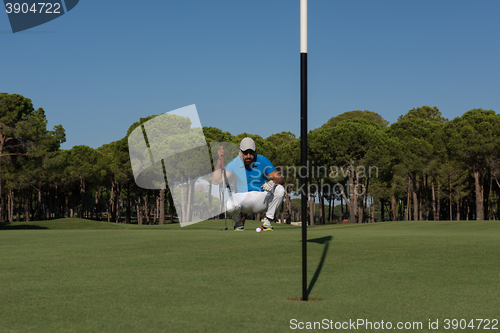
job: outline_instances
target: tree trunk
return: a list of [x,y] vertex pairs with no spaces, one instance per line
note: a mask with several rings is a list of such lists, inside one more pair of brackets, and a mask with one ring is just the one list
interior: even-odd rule
[[3,201],[2,196],[2,176],[1,159],[3,151],[3,147],[5,138],[4,136],[0,134],[0,222],[3,222],[3,216],[2,205]]
[[[374,218],[375,212],[375,200],[372,196],[371,198],[370,211],[371,211],[370,218],[370,223],[374,223],[375,221],[375,216]],[[382,208],[383,210],[383,207]]]
[[160,205],[160,209],[159,207],[160,212],[159,219],[159,224],[161,225],[165,224],[165,190],[161,188],[159,197]]
[[492,194],[493,182],[492,171],[490,168],[489,173],[489,180],[490,180],[488,184],[489,186],[487,198],[485,200],[486,212],[488,219],[489,220],[493,220],[493,210],[491,206],[490,208],[490,198],[494,197],[493,196]]
[[[348,208],[348,223],[355,223],[355,215],[351,212],[353,212],[352,205],[352,201],[353,199],[350,193],[351,191],[351,186],[349,183],[348,190],[347,196],[343,190],[342,193],[342,197],[345,201]],[[342,224],[343,220],[343,217],[342,215],[341,222]],[[343,215],[344,215],[343,211],[342,214]]]
[[[51,205],[52,199],[50,195],[50,191],[48,191],[44,193],[43,205],[45,212],[45,214],[44,214],[47,220],[51,219],[50,218],[51,210]],[[47,200],[49,200],[49,204],[47,204]]]
[[65,204],[64,211],[64,217],[69,218],[69,198],[66,194],[65,198],[64,203],[65,201],[64,206]]
[[365,197],[364,204],[364,206],[363,206],[366,211],[368,215],[367,217],[366,215],[367,221],[367,223],[371,223],[373,219],[372,209],[374,200],[374,198],[370,196],[370,198],[367,194]]
[[[115,187],[115,183],[116,182],[112,181],[111,192],[109,203],[111,210],[110,215],[111,213],[111,219],[115,221],[116,221],[115,210],[115,204],[114,199],[115,193],[114,195]],[[109,221],[109,215],[108,217],[108,223]]]
[[384,222],[385,222],[385,200],[383,199],[382,198],[380,203],[381,205],[381,221]]
[[480,172],[476,170],[474,170],[475,187],[476,199],[476,220],[484,220],[483,198],[484,197],[483,192],[483,187],[480,181]]
[[8,222],[11,223],[13,222],[14,210],[14,194],[12,190],[11,189],[8,193]]
[[453,203],[452,194],[452,176],[450,173],[449,184],[449,217],[451,222],[453,220],[452,203]]
[[146,219],[146,223],[149,225],[151,224],[150,221],[150,208],[149,206],[150,202],[150,198],[149,191],[150,193],[149,189],[146,197],[144,197],[145,202],[144,203],[144,210]]
[[209,181],[208,199],[208,208],[209,206],[208,218],[212,218],[212,211],[213,213],[212,206],[212,181]]
[[184,186],[184,174],[181,172],[180,190],[181,202],[181,206],[180,213],[178,209],[178,217],[180,221],[183,221],[185,216],[186,210],[186,204]]
[[155,199],[155,210],[154,215],[153,224],[156,224],[157,219],[159,222],[159,197],[158,197],[156,198]]
[[405,215],[404,220],[409,221],[410,219],[411,201],[411,195],[412,191],[411,186],[411,180],[410,176],[408,176],[408,180],[407,197],[407,204],[405,210]]
[[[314,195],[311,192],[309,195],[309,206],[310,210],[309,215],[310,220],[309,225],[314,225],[315,211]],[[306,222],[307,224],[307,221]]]
[[85,180],[82,178],[80,178],[80,187],[81,205],[79,215],[80,218],[84,218],[85,202]]
[[422,208],[424,200],[423,189],[422,190],[423,184],[423,178],[422,178],[418,181],[417,192],[418,190],[417,195],[419,199],[418,210],[418,220],[421,221],[423,220],[423,210]]
[[500,184],[499,186],[499,191],[498,195],[497,204],[496,213],[497,219],[500,219]]
[[167,198],[166,198],[168,202],[170,217],[170,222],[171,224],[174,223],[174,217],[176,210],[174,205],[172,193],[170,189],[169,188],[167,193],[166,191]]
[[116,185],[116,191],[114,199],[114,203],[115,219],[115,223],[120,223],[121,216],[120,203],[119,196],[120,198],[120,186],[117,182]]
[[434,183],[434,179],[432,179],[431,183],[432,201],[433,221],[438,221],[438,216],[437,211],[435,190]]
[[40,189],[37,189],[37,206],[35,218],[36,221],[39,221],[43,218],[41,218],[42,200],[42,194]]
[[186,216],[185,214],[186,221],[182,221],[185,222],[191,222],[193,218],[193,211],[192,207],[194,206],[194,198],[195,186],[197,178],[190,178],[188,184],[188,198],[186,210]]
[[[290,186],[286,186],[286,223],[289,224],[290,224],[292,220],[292,216],[291,197],[291,191]],[[500,197],[499,200],[500,202]]]
[[358,200],[358,216],[357,223],[363,223],[364,216],[363,201],[364,200]]
[[131,207],[132,203],[131,202],[131,193],[130,184],[127,184],[126,201],[126,213],[125,222],[126,224],[130,224],[131,222]]
[[54,218],[58,219],[59,217],[60,219],[60,212],[61,206],[59,200],[59,190],[57,182],[55,185],[55,190],[54,201],[55,205],[54,214]]
[[137,217],[137,221],[138,225],[142,225],[143,224],[142,221],[141,203],[141,198],[139,195],[137,198],[136,207]]
[[280,223],[284,223],[284,207],[285,203],[282,201],[280,205]]
[[421,188],[421,192],[420,190],[421,196],[420,204],[421,210],[421,214],[424,210],[424,216],[421,215],[421,220],[426,219],[424,220],[429,221],[429,206],[428,201],[429,203],[428,182],[428,177],[429,176],[425,175],[425,179],[423,178],[422,177]]
[[99,214],[99,203],[98,190],[95,190],[94,199],[94,206],[93,210],[95,213],[95,220],[100,220],[98,216]]
[[397,213],[396,202],[396,198],[394,192],[393,192],[391,196],[391,213],[392,221],[396,221],[397,219],[396,215]]
[[437,205],[437,221],[441,220],[440,219],[441,214],[441,210],[440,205],[441,201],[440,199],[441,195],[440,193],[441,185],[439,181],[437,181],[437,199],[436,197]]
[[469,200],[467,200],[467,213],[465,217],[465,220],[468,221],[469,221],[470,207]]
[[357,197],[355,189],[354,178],[355,178],[353,165],[351,164],[349,168],[349,203],[346,198],[346,203],[348,202],[349,210],[349,217],[348,222],[351,223],[356,223],[357,211]]
[[[345,195],[343,190],[342,188],[342,192],[340,198],[341,214],[340,219],[339,217],[339,222],[342,223],[344,218],[344,207],[343,200]],[[337,184],[339,184],[338,182]]]
[[360,184],[358,175],[356,175],[356,184],[354,188],[355,190],[354,192],[356,196],[357,200],[356,199],[357,203],[356,209],[357,211],[357,223],[363,223],[364,215],[364,208],[363,199],[360,197],[359,196],[358,191],[360,187]]
[[106,212],[107,222],[109,223],[111,220],[111,215],[110,206],[111,206],[110,204],[111,200],[109,194],[107,196],[108,201],[107,199],[106,204]]
[[325,211],[324,198],[323,189],[319,180],[318,181],[318,196],[320,208],[320,217],[319,224],[325,224],[325,215],[326,217]]
[[418,182],[416,174],[414,177],[414,185],[412,190],[413,200],[413,219],[414,221],[418,221],[419,219],[419,204],[418,206],[419,201],[417,193],[418,187]]
[[30,212],[29,208],[30,194],[30,189],[28,189],[26,195],[25,199],[24,216],[25,222],[29,222],[30,220]]
[[332,201],[333,195],[331,192],[330,195],[328,197],[328,220],[331,224],[332,218]]
[[21,193],[22,192],[18,191],[18,207],[16,211],[16,222],[20,222],[21,221],[21,217],[20,214],[22,210],[22,198]]

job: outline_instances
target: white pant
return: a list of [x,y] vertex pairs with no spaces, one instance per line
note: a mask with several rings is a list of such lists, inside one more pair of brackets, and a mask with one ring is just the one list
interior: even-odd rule
[[[284,194],[284,187],[281,185],[277,185],[273,192],[261,192],[253,191],[242,193],[235,193],[227,200],[226,205],[227,212],[231,213],[237,220],[239,217],[239,213],[243,213],[254,214],[266,212],[267,219],[274,219],[275,212],[278,206],[282,201]],[[270,197],[265,197],[270,193]]]

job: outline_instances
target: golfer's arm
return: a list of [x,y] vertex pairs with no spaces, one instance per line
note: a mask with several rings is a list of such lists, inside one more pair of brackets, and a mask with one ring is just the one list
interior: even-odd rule
[[[212,184],[217,185],[221,183],[222,182],[221,163],[221,162],[222,161],[218,160],[215,166],[214,170],[212,174]],[[231,175],[232,174],[226,171],[226,176],[228,179]]]
[[221,167],[221,161],[218,159],[214,168],[214,170],[212,176],[212,184],[217,185],[222,181],[221,176],[222,176],[220,171]]
[[274,171],[267,176],[276,184],[280,184],[283,185],[284,183],[284,179],[278,171],[279,170],[276,170]]

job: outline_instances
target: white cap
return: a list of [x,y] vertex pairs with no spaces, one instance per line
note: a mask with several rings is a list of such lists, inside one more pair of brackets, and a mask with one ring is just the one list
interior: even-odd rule
[[256,148],[255,143],[253,139],[249,137],[245,137],[240,143],[240,149],[241,151],[245,151],[249,149],[256,151]]

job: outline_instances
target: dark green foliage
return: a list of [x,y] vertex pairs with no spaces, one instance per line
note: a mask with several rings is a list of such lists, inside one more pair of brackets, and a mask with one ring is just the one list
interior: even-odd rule
[[[492,219],[500,217],[500,153],[500,117],[492,110],[474,109],[451,121],[444,118],[437,107],[423,106],[410,110],[391,125],[378,114],[371,111],[350,111],[331,118],[328,122],[308,134],[309,185],[309,204],[313,222],[327,223],[335,218],[329,206],[342,204],[340,213],[350,217],[350,222],[373,222],[380,212],[380,220],[436,220],[448,218]],[[165,213],[174,222],[177,218],[169,186],[164,190],[148,190],[137,187],[131,167],[128,138],[133,131],[158,116],[148,116],[131,125],[124,138],[95,149],[82,145],[63,151],[58,148],[65,139],[65,133],[61,124],[48,131],[45,112],[42,108],[34,109],[32,101],[20,95],[1,93],[0,98],[0,195],[0,221],[47,219],[64,216],[77,216],[113,222],[163,223]],[[258,153],[267,156],[285,177],[287,194],[280,218],[288,221],[302,219],[294,210],[291,199],[300,193],[299,177],[300,139],[290,132],[276,133],[264,139],[260,135],[244,133],[234,135],[214,127],[204,127],[202,131],[212,159],[210,144],[216,142],[231,142],[237,148],[241,139],[248,136],[254,139]],[[168,120],[170,131],[167,135],[157,128],[145,138],[150,149],[178,150],[188,143],[182,131],[192,131],[190,119],[173,115]],[[205,198],[192,186],[204,172],[203,165],[194,163],[192,159],[170,160],[168,167],[191,170],[173,180],[172,188],[187,180],[191,183],[191,197],[199,207],[206,207]],[[364,194],[353,196],[353,187],[364,188]],[[342,186],[345,191],[341,192],[334,186]]]
[[372,111],[364,110],[366,111],[354,110],[356,111],[351,111],[343,113],[337,116],[333,117],[329,120],[325,124],[320,127],[323,128],[327,128],[334,127],[341,122],[345,120],[360,120],[360,119],[369,121],[377,124],[383,127],[387,127],[390,123],[383,118],[383,117],[376,113]]
[[409,110],[407,114],[398,117],[398,122],[405,120],[419,119],[426,120],[434,122],[442,123],[446,123],[449,119],[443,118],[441,113],[437,107],[421,106],[423,107],[416,108]]
[[487,197],[489,193],[485,192],[485,188],[488,184],[488,180],[494,177],[493,170],[493,165],[498,163],[500,143],[500,117],[492,110],[475,109],[467,112],[460,117],[456,118],[445,126],[444,130],[449,156],[453,159],[465,165],[473,174],[475,186],[476,218],[482,221],[488,212],[484,211],[488,204]]
[[[4,182],[7,186],[9,202],[7,203],[9,207],[7,221],[13,221],[14,189],[28,189],[37,191],[36,214],[38,220],[41,216],[42,200],[42,192],[47,191],[54,172],[52,160],[56,158],[61,143],[65,142],[65,132],[62,126],[57,124],[52,131],[46,129],[47,122],[44,111],[41,107],[35,110],[31,100],[17,94],[0,93],[0,222],[4,220],[3,200]],[[2,163],[6,164],[2,171]],[[5,174],[5,179],[1,178]]]

